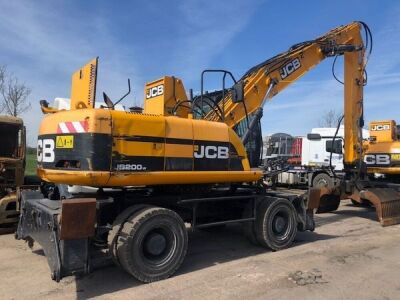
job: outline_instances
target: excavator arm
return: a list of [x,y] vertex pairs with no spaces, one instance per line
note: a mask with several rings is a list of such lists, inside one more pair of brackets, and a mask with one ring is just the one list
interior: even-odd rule
[[[344,110],[344,175],[339,184],[332,188],[321,188],[320,193],[320,200],[317,212],[326,212],[338,209],[340,199],[350,199],[359,203],[368,202],[374,205],[381,224],[385,226],[400,223],[400,194],[389,186],[368,180],[367,174],[363,161],[363,152],[362,129],[364,125],[363,114],[363,88],[366,84],[365,71],[367,62],[366,51],[370,42],[369,54],[372,48],[372,42],[370,30],[364,22],[354,22],[347,25],[341,26],[314,40],[303,42],[292,46],[289,50],[263,62],[252,68],[238,81],[227,95],[205,115],[205,119],[213,121],[223,121],[233,128],[252,113],[251,121],[247,123],[247,130],[242,136],[242,141],[245,145],[262,116],[262,109],[264,104],[322,61],[328,57],[344,55]],[[366,34],[364,43],[362,36],[362,28]]]
[[[262,109],[265,103],[271,99],[314,67],[327,57],[344,55],[345,65],[345,84],[344,106],[345,110],[345,141],[345,163],[352,165],[361,159],[361,146],[362,140],[359,132],[362,125],[362,100],[364,80],[365,58],[365,48],[361,34],[364,23],[357,22],[335,28],[317,39],[304,42],[294,45],[287,51],[267,60],[252,68],[241,77],[231,91],[219,104],[206,114],[204,118],[211,121],[220,121],[222,111],[222,120],[232,128],[249,115],[254,114],[253,121],[248,124],[248,129],[242,138],[245,144],[253,127],[262,116]],[[238,92],[242,91],[243,95],[238,97]]]

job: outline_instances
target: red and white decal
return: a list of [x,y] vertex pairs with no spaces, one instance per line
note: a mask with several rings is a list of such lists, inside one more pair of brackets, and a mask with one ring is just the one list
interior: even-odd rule
[[88,131],[88,122],[86,121],[75,121],[71,122],[61,122],[58,124],[57,133],[84,133]]

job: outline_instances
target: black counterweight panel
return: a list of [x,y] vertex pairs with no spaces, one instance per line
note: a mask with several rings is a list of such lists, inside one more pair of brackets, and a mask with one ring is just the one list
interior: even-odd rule
[[[42,161],[38,161],[38,166],[47,169],[74,170],[93,171],[109,171],[111,158],[112,138],[109,134],[89,133],[69,133],[67,134],[53,134],[41,135],[37,138],[44,145],[48,145],[46,149],[38,149],[39,154],[41,151],[43,156],[45,151],[46,152],[50,153],[44,160],[42,157]],[[70,148],[61,148],[57,144],[57,138],[64,137],[68,137],[69,141],[71,136],[73,140],[72,147]],[[48,141],[54,141],[51,143]]]
[[243,166],[242,159],[241,157],[231,157],[229,161],[229,170],[234,171],[242,171],[244,170]]
[[[125,172],[174,171],[238,171],[243,170],[242,158],[237,156],[237,152],[234,146],[228,142],[170,139],[166,139],[167,143],[174,144],[194,144],[194,158],[179,157],[135,156],[127,156],[117,152],[112,152],[112,138],[109,134],[87,133],[70,133],[68,134],[52,134],[42,135],[38,138],[42,145],[47,145],[46,149],[38,148],[43,157],[45,151],[47,153],[47,157],[38,162],[39,167],[46,169],[71,170],[94,171],[121,171]],[[135,141],[154,142],[155,138],[151,137],[144,137],[121,137],[127,141]],[[67,147],[60,147],[57,144],[60,138],[67,138],[74,141]]]
[[168,171],[192,171],[193,169],[193,159],[191,158],[177,157],[166,157],[165,160],[165,170]]

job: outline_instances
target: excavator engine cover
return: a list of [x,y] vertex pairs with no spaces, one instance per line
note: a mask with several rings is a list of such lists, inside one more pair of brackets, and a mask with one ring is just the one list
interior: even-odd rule
[[382,226],[388,226],[398,224],[400,223],[400,193],[394,189],[385,187],[386,188],[369,188],[368,190],[364,190],[360,192],[360,197],[362,200],[366,200],[373,204],[376,210],[377,215],[380,222]]

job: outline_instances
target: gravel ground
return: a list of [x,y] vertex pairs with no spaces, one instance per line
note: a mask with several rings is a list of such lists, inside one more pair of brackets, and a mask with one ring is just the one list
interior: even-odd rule
[[316,216],[317,227],[315,232],[299,233],[293,247],[279,252],[273,252],[253,246],[243,237],[240,226],[230,226],[225,229],[214,232],[196,232],[189,235],[189,250],[186,260],[176,275],[170,279],[150,284],[141,284],[116,267],[108,267],[98,270],[83,278],[68,277],[57,283],[51,280],[46,260],[40,247],[36,244],[32,252],[23,241],[16,241],[11,234],[0,236],[0,299],[85,299],[94,297],[108,299],[288,299],[400,299],[400,225],[383,228],[375,219],[375,210],[354,207],[348,202],[343,202],[338,212]]

